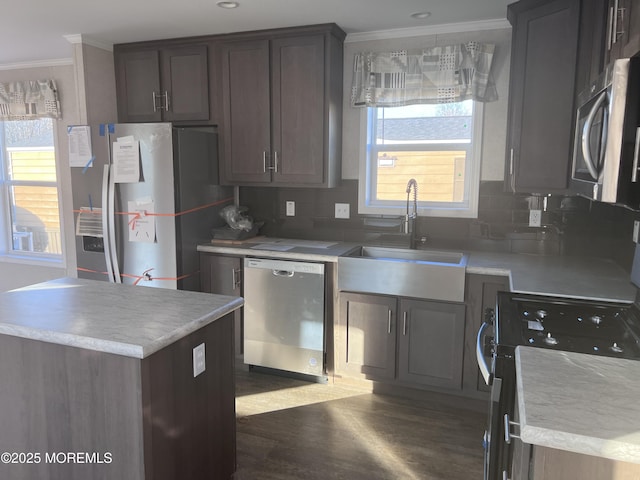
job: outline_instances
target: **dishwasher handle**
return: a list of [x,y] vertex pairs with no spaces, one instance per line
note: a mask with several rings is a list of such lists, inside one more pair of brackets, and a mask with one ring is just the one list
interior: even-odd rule
[[274,276],[285,277],[293,277],[295,273],[294,271],[282,270],[277,270],[273,269],[272,272]]

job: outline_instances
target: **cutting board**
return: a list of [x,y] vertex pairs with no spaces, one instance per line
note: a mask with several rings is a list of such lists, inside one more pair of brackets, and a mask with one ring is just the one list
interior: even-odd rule
[[241,245],[245,244],[258,243],[262,242],[265,237],[264,235],[259,235],[261,236],[256,236],[251,238],[239,240],[223,239],[211,239],[211,243],[214,245]]

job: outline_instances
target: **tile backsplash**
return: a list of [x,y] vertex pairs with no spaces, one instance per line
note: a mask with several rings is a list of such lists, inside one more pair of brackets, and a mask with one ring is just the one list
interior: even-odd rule
[[[640,218],[640,214],[621,207],[595,202],[579,197],[558,196],[540,197],[505,192],[503,182],[481,182],[478,219],[419,217],[417,226],[418,238],[425,237],[433,248],[458,248],[493,251],[542,254],[585,255],[609,258],[630,271],[634,248],[632,240],[633,221]],[[240,187],[240,203],[249,208],[249,214],[257,221],[265,222],[259,234],[281,237],[386,244],[408,245],[408,238],[400,233],[400,218],[357,214],[358,184],[357,180],[344,180],[340,187],[329,189],[275,188],[267,187]],[[529,227],[529,209],[538,205],[544,205],[540,227]],[[335,219],[335,203],[348,203],[350,207],[350,219]],[[286,201],[295,201],[295,217],[286,216]]]

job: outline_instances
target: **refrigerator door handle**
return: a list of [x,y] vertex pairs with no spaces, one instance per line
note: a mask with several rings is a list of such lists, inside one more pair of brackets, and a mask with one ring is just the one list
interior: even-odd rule
[[106,208],[108,204],[108,199],[110,166],[106,163],[103,170],[102,193],[102,222],[103,240],[105,260],[107,270],[108,280],[110,283],[114,283],[114,275],[111,257],[109,237],[110,237],[108,227],[108,209]]
[[110,255],[113,272],[114,283],[122,283],[122,279],[120,274],[116,243],[115,216],[115,186],[114,175],[110,174],[109,176],[108,189],[108,219],[109,223],[108,230],[108,235]]

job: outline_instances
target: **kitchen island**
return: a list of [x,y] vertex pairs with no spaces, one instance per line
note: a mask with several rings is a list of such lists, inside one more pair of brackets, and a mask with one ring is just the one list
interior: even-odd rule
[[[0,452],[3,456],[0,465],[0,479],[166,479],[185,478],[229,479],[235,470],[235,419],[233,365],[233,311],[243,306],[242,298],[201,293],[109,284],[104,282],[64,278],[0,294]],[[204,356],[197,355],[193,348],[204,345]],[[195,375],[194,364],[204,365],[204,371]]]
[[516,350],[517,406],[520,439],[524,444],[532,446],[532,452],[524,455],[523,463],[529,472],[528,478],[550,480],[616,480],[640,478],[640,408],[637,400],[640,395],[640,361],[595,355],[519,346]]

